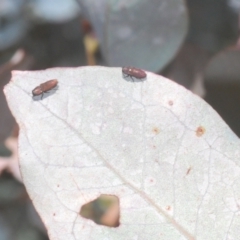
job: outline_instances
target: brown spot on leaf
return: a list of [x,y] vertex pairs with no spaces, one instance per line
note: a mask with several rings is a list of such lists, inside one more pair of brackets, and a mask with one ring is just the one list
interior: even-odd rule
[[189,167],[186,173],[186,175],[188,175],[192,169],[192,167]]
[[96,224],[103,225],[110,227],[118,227],[120,224],[119,220],[120,218],[119,197],[112,195],[101,194],[99,197],[94,200],[83,205],[80,210],[80,215],[85,218],[93,220]]
[[171,100],[170,99],[168,103],[171,107],[173,105],[173,101]]
[[159,128],[155,127],[154,126],[152,130],[154,134],[155,132],[156,135],[160,133],[160,132]]
[[196,131],[196,135],[199,137],[201,137],[206,131],[204,127],[200,126],[199,126]]
[[167,205],[169,206],[166,206],[166,210],[169,211],[171,210],[171,206]]

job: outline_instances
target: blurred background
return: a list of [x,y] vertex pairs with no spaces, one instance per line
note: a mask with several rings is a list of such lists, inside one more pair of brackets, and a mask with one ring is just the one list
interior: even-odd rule
[[[48,240],[45,229],[29,198],[21,181],[21,176],[19,172],[17,154],[17,146],[18,128],[8,108],[2,89],[10,80],[12,70],[36,70],[54,67],[64,67],[90,65],[119,66],[133,66],[157,73],[167,77],[186,87],[204,99],[216,110],[235,133],[240,137],[240,59],[239,20],[240,0],[120,0],[116,1],[96,0],[0,0],[0,146],[0,240]],[[103,210],[97,217],[97,223],[101,222],[101,218],[104,214]]]

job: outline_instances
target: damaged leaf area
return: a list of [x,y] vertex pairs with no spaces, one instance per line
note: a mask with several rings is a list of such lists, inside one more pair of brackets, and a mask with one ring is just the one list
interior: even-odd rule
[[[196,239],[200,240],[213,239],[238,239],[240,224],[240,149],[239,140],[213,109],[201,99],[182,87],[167,79],[149,72],[144,81],[124,78],[121,68],[91,67],[82,67],[78,68],[58,68],[41,71],[27,72],[14,71],[12,80],[4,89],[9,106],[20,127],[19,142],[19,154],[21,173],[29,195],[47,228],[50,239],[68,240],[85,239],[117,239],[121,240],[132,239]],[[100,205],[97,200],[103,196],[112,196],[116,204],[113,208],[115,224],[108,224],[111,217],[106,220],[107,206],[114,206],[109,200],[105,200],[97,219],[105,219],[106,225],[92,218],[93,214],[86,213],[86,209]],[[45,92],[42,98],[35,99],[32,95],[32,89],[51,79],[57,79],[58,87],[56,91]]]

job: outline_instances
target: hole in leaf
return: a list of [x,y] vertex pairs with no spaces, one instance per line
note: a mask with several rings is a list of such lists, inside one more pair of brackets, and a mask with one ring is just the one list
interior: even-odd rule
[[117,227],[120,225],[119,221],[120,215],[119,202],[119,198],[113,195],[109,195],[103,194],[96,199],[82,206],[81,210],[80,211],[80,215],[85,218],[93,220],[96,224],[103,225],[110,227]]

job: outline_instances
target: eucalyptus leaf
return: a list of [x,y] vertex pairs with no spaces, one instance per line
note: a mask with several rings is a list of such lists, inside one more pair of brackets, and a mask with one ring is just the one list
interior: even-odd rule
[[[88,240],[111,239],[125,240],[130,239],[149,239],[153,240],[166,239],[192,239],[202,240],[239,239],[240,219],[239,211],[240,201],[240,147],[238,138],[223,121],[220,117],[206,102],[179,85],[161,76],[148,72],[145,81],[136,81],[123,77],[121,68],[97,67],[57,68],[40,71],[14,71],[12,80],[4,89],[9,106],[20,127],[19,144],[19,156],[22,175],[29,195],[47,228],[50,239],[69,240],[84,239]],[[119,199],[120,223],[119,227],[109,227],[97,224],[90,219],[86,219],[79,214],[81,207],[103,194],[113,195]],[[42,100],[32,98],[32,89],[50,79],[58,79],[58,89],[53,92],[45,93]]]
[[186,6],[183,0],[130,0],[114,0],[110,1],[102,0],[78,0],[81,6],[82,12],[91,22],[95,30],[101,46],[102,53],[107,63],[111,66],[134,66],[156,72],[160,70],[168,64],[174,57],[177,53],[186,35],[188,27],[188,18]]

